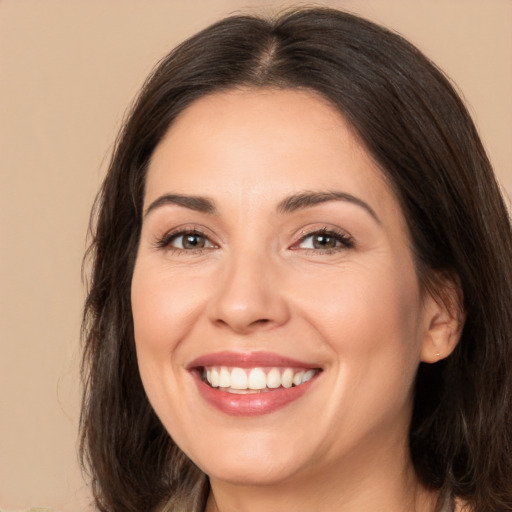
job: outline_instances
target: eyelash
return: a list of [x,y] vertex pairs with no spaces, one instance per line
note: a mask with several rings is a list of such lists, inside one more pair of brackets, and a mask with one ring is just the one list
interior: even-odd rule
[[[292,248],[295,250],[313,251],[318,254],[330,254],[347,249],[353,248],[355,244],[353,238],[343,232],[332,229],[323,228],[311,232],[303,233],[297,242],[293,244]],[[305,242],[303,241],[316,236],[323,236],[332,239],[338,244],[334,247],[324,248],[302,248],[298,246]]]
[[[354,239],[343,232],[331,229],[323,228],[321,229],[301,234],[300,239],[291,246],[291,250],[296,250],[313,251],[320,254],[331,254],[346,249],[354,248]],[[216,247],[216,246],[205,233],[195,227],[191,229],[183,229],[167,233],[161,238],[155,244],[158,249],[163,249],[178,253],[199,253],[205,250],[209,250]],[[171,244],[178,239],[187,236],[195,236],[203,238],[211,246],[188,249],[171,246]],[[336,242],[337,246],[326,248],[303,248],[299,246],[307,239],[316,236],[321,236],[332,239]]]
[[[191,229],[181,229],[167,233],[161,238],[155,244],[158,249],[163,249],[178,253],[196,253],[213,248],[216,246],[205,233],[195,227]],[[171,244],[177,239],[186,237],[187,236],[195,236],[203,238],[205,242],[211,244],[211,247],[201,247],[193,249],[189,249],[174,247]]]

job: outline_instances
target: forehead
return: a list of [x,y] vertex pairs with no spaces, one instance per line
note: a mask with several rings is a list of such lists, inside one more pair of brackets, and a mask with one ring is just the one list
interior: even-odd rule
[[275,198],[276,202],[283,196],[296,191],[341,189],[345,192],[364,196],[364,200],[377,204],[385,199],[394,201],[394,197],[386,183],[383,174],[367,152],[350,125],[330,103],[316,93],[300,90],[246,89],[211,94],[194,102],[178,116],[153,154],[148,171],[145,204],[153,200],[161,193],[192,193],[221,198],[243,197],[247,205],[256,200]]

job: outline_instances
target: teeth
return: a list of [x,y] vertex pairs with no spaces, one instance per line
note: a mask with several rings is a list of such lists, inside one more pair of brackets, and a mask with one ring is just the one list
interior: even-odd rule
[[303,371],[299,371],[301,372],[296,373],[293,378],[293,384],[296,386],[300,385],[302,382],[302,378],[305,372]]
[[290,368],[286,368],[281,377],[282,385],[284,388],[288,388],[292,387],[294,374],[292,369]]
[[281,375],[279,369],[275,368],[272,368],[267,375],[267,387],[273,389],[277,388],[281,386]]
[[219,377],[219,387],[230,387],[230,372],[224,367],[223,366],[220,370]]
[[260,368],[255,368],[250,371],[248,382],[248,388],[254,390],[258,390],[266,388],[266,377],[264,371]]
[[230,387],[236,390],[242,390],[247,389],[247,382],[248,380],[246,372],[240,368],[233,368],[231,372]]
[[316,374],[315,370],[307,370],[302,378],[302,383],[304,383],[310,380]]
[[232,368],[222,367],[210,367],[203,370],[203,377],[211,386],[215,388],[219,387],[234,393],[247,392],[256,392],[267,389],[276,389],[280,387],[289,388],[303,384],[315,376],[320,371],[316,369],[279,368],[275,367],[266,369],[260,368],[244,369],[236,367]]
[[213,388],[214,387],[218,387],[219,385],[219,374],[217,370],[218,369],[213,368],[211,371],[210,376],[211,380],[210,382]]

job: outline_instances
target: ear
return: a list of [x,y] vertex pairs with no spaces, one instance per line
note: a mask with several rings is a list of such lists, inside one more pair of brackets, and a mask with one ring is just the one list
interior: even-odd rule
[[428,363],[434,363],[449,356],[458,344],[462,331],[465,319],[465,314],[463,306],[463,295],[458,276],[441,275],[437,274],[430,287],[425,291],[424,306],[424,332],[421,350],[421,361]]

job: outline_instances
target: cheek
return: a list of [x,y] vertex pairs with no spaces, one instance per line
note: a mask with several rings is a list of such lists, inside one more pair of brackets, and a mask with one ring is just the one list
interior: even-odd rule
[[383,422],[394,424],[398,421],[407,422],[411,405],[414,379],[419,364],[421,331],[421,302],[415,271],[390,272],[394,267],[377,268],[364,272],[346,272],[324,286],[317,286],[309,295],[303,311],[309,311],[308,318],[329,346],[336,369],[332,374],[331,391],[332,400],[326,405],[333,422],[345,424],[347,418],[351,418],[348,428],[363,432],[370,431]]
[[369,365],[395,367],[401,366],[403,371],[406,364],[414,373],[419,360],[421,333],[421,297],[417,277],[412,263],[398,259],[379,265],[369,265],[343,270],[336,274],[331,273],[323,279],[316,279],[314,283],[304,282],[302,289],[308,290],[308,294],[297,291],[295,297],[301,296],[303,300],[300,306],[308,320],[319,331],[343,364],[352,364],[368,369]]
[[139,354],[153,353],[162,355],[166,352],[169,356],[190,329],[195,321],[199,307],[204,300],[196,278],[189,276],[185,278],[177,273],[170,273],[146,262],[136,263],[132,283],[131,295],[135,340]]
[[176,424],[175,411],[184,409],[180,401],[187,399],[174,391],[181,385],[183,359],[179,355],[183,340],[191,330],[197,318],[198,304],[202,301],[194,278],[188,279],[174,275],[160,265],[156,265],[146,259],[136,262],[132,281],[131,296],[136,352],[140,376],[148,398],[158,416],[166,426]]
[[193,277],[189,279],[173,275],[159,263],[158,267],[148,259],[140,259],[136,264],[132,280],[131,299],[137,360],[141,379],[148,398],[154,410],[166,427],[178,424],[176,412],[186,410],[184,402],[191,399],[185,395],[174,392],[181,386],[183,359],[180,355],[181,343],[190,331],[197,320],[199,305],[202,301],[202,295],[194,290],[198,289]]

